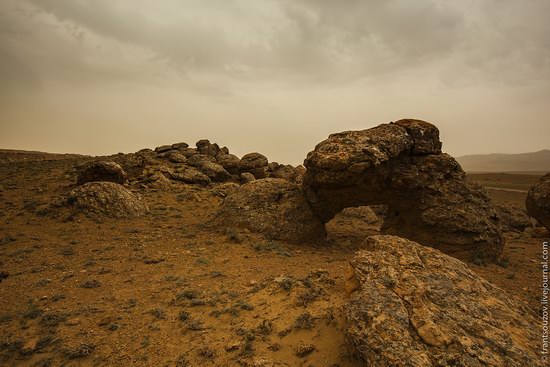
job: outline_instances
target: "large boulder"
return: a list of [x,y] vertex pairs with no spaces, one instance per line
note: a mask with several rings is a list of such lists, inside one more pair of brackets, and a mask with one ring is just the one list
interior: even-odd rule
[[101,181],[107,181],[122,184],[126,183],[127,179],[127,174],[119,164],[111,161],[96,161],[83,165],[77,175],[76,184],[81,185],[88,182]]
[[502,254],[503,240],[498,224],[498,216],[487,194],[480,185],[467,180],[464,172],[454,158],[441,152],[438,129],[432,124],[418,120],[401,120],[395,123],[383,124],[363,131],[349,131],[331,135],[308,154],[304,164],[307,168],[302,185],[316,215],[326,223],[344,208],[356,206],[388,205],[388,212],[382,229],[384,233],[402,236],[443,250],[456,256],[467,255],[472,251],[477,251],[476,256],[495,258]]
[[245,228],[253,232],[260,233],[271,239],[284,240],[292,242],[298,242],[309,241],[324,237],[325,233],[323,223],[313,213],[299,186],[284,179],[277,179],[267,178],[257,180],[244,184],[237,190],[227,196],[215,218],[214,223],[218,226],[241,228]]
[[369,365],[383,367],[413,366],[417,367],[454,366],[476,367],[489,366],[543,366],[538,351],[540,343],[540,332],[537,319],[522,303],[501,289],[478,276],[463,263],[436,250],[399,237],[379,235],[368,238],[364,244],[365,249],[357,253],[353,259],[347,281],[348,291],[352,293],[344,308],[346,323],[346,338],[359,357]]
[[139,217],[145,215],[149,209],[143,198],[137,194],[133,193],[120,184],[109,182],[88,182],[76,188],[69,193],[66,198],[66,204],[71,207],[87,214],[92,214],[115,218],[130,218]]
[[526,200],[526,207],[529,215],[537,220],[542,225],[550,231],[550,173],[541,177],[540,181],[531,188],[528,192]]

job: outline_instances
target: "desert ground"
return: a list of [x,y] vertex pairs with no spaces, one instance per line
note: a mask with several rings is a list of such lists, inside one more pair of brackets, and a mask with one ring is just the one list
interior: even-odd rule
[[[378,233],[380,227],[353,215],[339,215],[327,225],[327,238],[315,242],[298,244],[269,240],[258,234],[209,224],[225,197],[224,187],[219,185],[202,186],[181,183],[159,188],[135,185],[130,188],[147,200],[151,212],[145,217],[132,219],[108,219],[51,207],[51,203],[74,186],[76,166],[91,157],[12,151],[1,151],[0,157],[0,268],[3,278],[0,284],[0,365],[7,366],[328,366],[350,367],[363,365],[350,351],[344,338],[342,306],[347,296],[344,285],[348,261],[367,236]],[[494,263],[481,262],[474,257],[462,259],[473,271],[512,294],[538,314],[540,307],[540,277],[539,260],[542,242],[550,234],[540,226],[525,232],[507,232],[504,256]],[[474,174],[469,177],[485,186],[494,201],[523,207],[527,188],[538,180],[538,175],[520,174]]]

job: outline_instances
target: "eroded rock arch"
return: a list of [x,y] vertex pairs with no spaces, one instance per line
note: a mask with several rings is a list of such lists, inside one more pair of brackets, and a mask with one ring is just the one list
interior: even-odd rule
[[315,213],[325,224],[344,208],[358,206],[383,204],[388,206],[389,212],[382,228],[383,233],[401,236],[438,248],[448,253],[455,253],[476,251],[479,256],[494,258],[502,254],[503,240],[498,225],[498,216],[486,193],[478,184],[468,181],[464,172],[456,160],[442,151],[437,127],[425,121],[406,119],[360,131],[348,131],[330,135],[328,139],[320,143],[308,155],[304,164],[307,169],[302,187]]

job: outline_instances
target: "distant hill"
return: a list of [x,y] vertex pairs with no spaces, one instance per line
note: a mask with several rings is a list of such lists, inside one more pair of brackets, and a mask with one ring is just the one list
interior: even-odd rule
[[466,172],[530,172],[534,171],[539,172],[550,172],[550,150],[542,150],[537,152],[514,154],[503,154],[499,153],[491,154],[487,154],[467,155],[455,158]]

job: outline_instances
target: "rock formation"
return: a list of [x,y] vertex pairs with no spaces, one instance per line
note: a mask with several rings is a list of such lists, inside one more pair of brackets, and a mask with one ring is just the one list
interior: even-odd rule
[[487,195],[480,185],[467,180],[464,172],[454,158],[442,152],[438,129],[432,124],[418,120],[401,120],[394,123],[384,124],[363,131],[349,131],[330,135],[328,139],[320,143],[308,155],[304,164],[307,169],[304,179],[304,190],[315,213],[322,221],[327,222],[343,209],[349,207],[375,205],[387,205],[389,209],[382,229],[384,233],[402,236],[456,255],[463,252],[477,251],[479,256],[494,258],[502,254],[503,240],[498,224],[498,216]]
[[92,214],[115,218],[129,218],[138,217],[146,214],[149,210],[147,205],[143,199],[138,194],[134,194],[123,186],[119,184],[111,182],[89,182],[77,187],[68,194],[66,201],[67,205],[87,214]]
[[[227,147],[220,148],[218,144],[203,139],[196,142],[196,148],[190,148],[185,142],[157,147],[154,151],[149,149],[144,149],[134,154],[132,162],[121,158],[116,158],[130,168],[136,173],[132,178],[146,185],[156,185],[155,180],[164,177],[177,182],[205,185],[227,182],[244,183],[251,180],[269,177],[282,178],[295,183],[300,183],[303,175],[303,167],[295,167],[288,165],[282,165],[275,162],[269,163],[266,157],[258,153],[249,153],[240,158],[230,153]],[[133,169],[137,167],[141,169]]]
[[88,182],[101,181],[106,181],[124,184],[127,180],[127,175],[121,166],[115,162],[107,161],[96,161],[83,165],[85,166],[79,168],[76,182],[78,186]]
[[531,188],[528,192],[526,200],[526,207],[529,215],[537,220],[542,225],[550,231],[550,173],[541,177],[540,181]]
[[227,196],[218,213],[214,223],[225,228],[231,227],[248,229],[254,232],[263,234],[270,239],[286,240],[292,242],[304,242],[325,236],[324,224],[313,213],[299,186],[296,184],[283,179],[267,178],[252,181],[242,185],[239,189]]
[[347,340],[358,355],[369,365],[383,367],[413,366],[417,367],[440,366],[466,366],[470,367],[495,366],[542,366],[538,352],[540,340],[536,316],[503,290],[483,279],[467,268],[465,264],[438,251],[396,236],[372,236],[363,243],[366,249],[357,253],[352,261],[347,286],[352,295],[345,306]]

